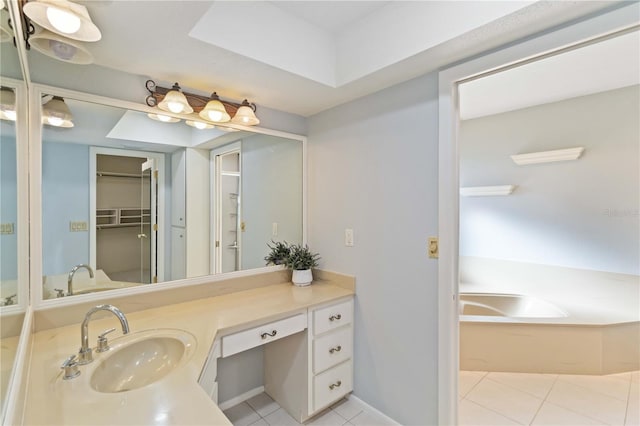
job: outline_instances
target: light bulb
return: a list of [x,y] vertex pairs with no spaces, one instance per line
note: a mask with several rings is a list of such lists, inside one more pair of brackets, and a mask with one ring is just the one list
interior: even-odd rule
[[216,122],[221,121],[223,115],[221,111],[210,110],[209,112],[208,110],[208,116],[210,120]]
[[170,111],[174,113],[179,113],[183,111],[184,107],[185,106],[181,103],[177,102],[167,102],[167,106]]
[[194,122],[194,127],[201,130],[207,128],[207,123],[197,122],[198,121]]
[[52,52],[59,58],[65,60],[69,60],[73,58],[77,52],[77,48],[69,44],[56,40],[49,40],[49,45]]
[[64,121],[62,118],[50,116],[46,118],[48,119],[47,120],[48,124],[58,127],[62,125]]
[[71,34],[76,33],[80,29],[81,21],[78,16],[70,12],[52,6],[48,6],[46,14],[48,19],[52,26],[62,33]]
[[171,117],[164,115],[158,114],[156,115],[158,119],[158,120],[163,122],[167,122],[171,121]]

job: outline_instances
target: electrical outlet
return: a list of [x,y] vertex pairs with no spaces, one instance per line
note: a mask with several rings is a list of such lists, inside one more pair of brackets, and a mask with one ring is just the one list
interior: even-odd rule
[[349,247],[353,247],[354,245],[354,233],[353,229],[345,229],[345,246]]
[[3,223],[1,224],[0,225],[0,234],[5,235],[7,235],[14,234],[15,230],[14,229],[14,223]]
[[429,258],[437,259],[439,256],[439,244],[438,237],[429,237],[428,242],[428,254]]
[[70,231],[73,232],[84,232],[88,230],[88,227],[87,222],[81,221],[75,222],[71,221],[69,227],[70,225]]

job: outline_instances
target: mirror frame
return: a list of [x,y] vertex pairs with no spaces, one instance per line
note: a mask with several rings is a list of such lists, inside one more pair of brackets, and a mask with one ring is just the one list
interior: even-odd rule
[[[32,261],[30,265],[30,274],[33,278],[31,292],[31,303],[34,309],[39,309],[80,304],[90,301],[95,301],[105,298],[105,293],[95,293],[57,299],[44,300],[41,280],[43,267],[42,222],[42,151],[41,98],[43,94],[54,95],[81,101],[146,113],[157,113],[157,109],[141,104],[40,84],[32,84],[29,88],[29,170],[30,174],[29,187],[30,223],[30,254]],[[109,298],[150,293],[159,290],[184,287],[215,282],[231,278],[250,276],[284,269],[282,266],[266,266],[261,268],[195,277],[159,283],[148,286],[140,286],[107,291]],[[302,244],[307,244],[307,176],[308,172],[307,157],[307,140],[306,136],[258,127],[243,126],[230,123],[226,126],[255,133],[280,137],[296,140],[302,142]],[[191,119],[185,115],[162,112],[163,114],[182,119]]]
[[28,163],[28,118],[27,93],[26,82],[4,77],[0,77],[3,86],[11,87],[15,90],[18,120],[16,122],[16,162],[17,172],[16,176],[17,182],[17,217],[16,221],[17,251],[17,278],[18,284],[17,289],[18,303],[7,307],[0,307],[0,316],[24,312],[28,306],[29,294],[29,223],[28,216],[29,208],[28,201],[29,182]]

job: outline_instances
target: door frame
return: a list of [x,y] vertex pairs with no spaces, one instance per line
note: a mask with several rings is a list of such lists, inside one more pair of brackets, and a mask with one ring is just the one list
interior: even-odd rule
[[[89,199],[90,204],[89,209],[90,218],[89,229],[89,259],[90,265],[95,271],[97,264],[97,251],[96,247],[97,239],[96,231],[97,161],[97,155],[108,155],[152,159],[154,160],[154,171],[158,170],[157,187],[157,211],[165,212],[165,190],[164,179],[165,175],[164,154],[153,152],[91,146],[89,157],[89,174],[90,178]],[[152,271],[157,266],[157,276],[158,282],[164,282],[165,236],[164,214],[156,215],[156,206],[150,205],[150,224],[157,224],[158,229],[156,234],[157,250],[152,231],[151,246],[151,263]],[[151,185],[152,201],[156,199],[155,186],[152,179]],[[155,281],[152,276],[151,282]]]
[[595,17],[452,67],[439,71],[439,159],[438,229],[439,237],[438,299],[438,425],[454,425],[458,423],[459,320],[458,309],[459,208],[459,161],[458,140],[459,112],[458,85],[462,82],[488,75],[543,58],[581,47],[638,28],[640,12],[640,3],[632,3]]

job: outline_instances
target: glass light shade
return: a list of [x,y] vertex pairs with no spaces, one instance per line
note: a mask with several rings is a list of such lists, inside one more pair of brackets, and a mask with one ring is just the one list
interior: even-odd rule
[[50,5],[47,9],[46,14],[47,18],[53,27],[64,34],[71,34],[76,33],[80,29],[81,21],[79,17],[70,11],[64,10]]
[[259,119],[255,115],[253,109],[249,106],[243,104],[237,111],[235,115],[231,120],[233,123],[251,126],[252,125],[256,125],[260,123]]
[[30,38],[30,43],[33,48],[43,54],[62,61],[78,64],[89,64],[93,62],[93,57],[82,42],[76,41],[54,33],[45,29],[43,29]]
[[224,106],[218,99],[211,99],[206,105],[203,110],[200,111],[199,115],[204,119],[218,123],[222,123],[230,121],[231,119]]
[[186,124],[197,129],[201,130],[214,128],[214,126],[210,124],[199,121],[186,120]]
[[186,98],[180,89],[177,83],[176,83],[171,90],[167,93],[162,101],[158,104],[158,108],[168,112],[189,114],[193,112],[193,108],[189,104]]
[[16,119],[15,94],[13,90],[8,88],[2,88],[0,91],[0,119],[15,121]]
[[77,4],[67,0],[30,0],[24,4],[23,9],[24,13],[33,21],[43,28],[53,32],[75,40],[94,42],[101,39],[101,32],[92,21],[89,15],[87,8],[83,5]]
[[70,128],[74,126],[72,121],[73,117],[70,110],[62,97],[54,96],[53,98],[42,106],[42,112],[43,124],[52,125],[50,126]]
[[163,114],[158,114],[150,113],[149,112],[148,117],[154,120],[159,121],[166,123],[176,123],[181,121],[180,119],[173,117],[168,116]]

